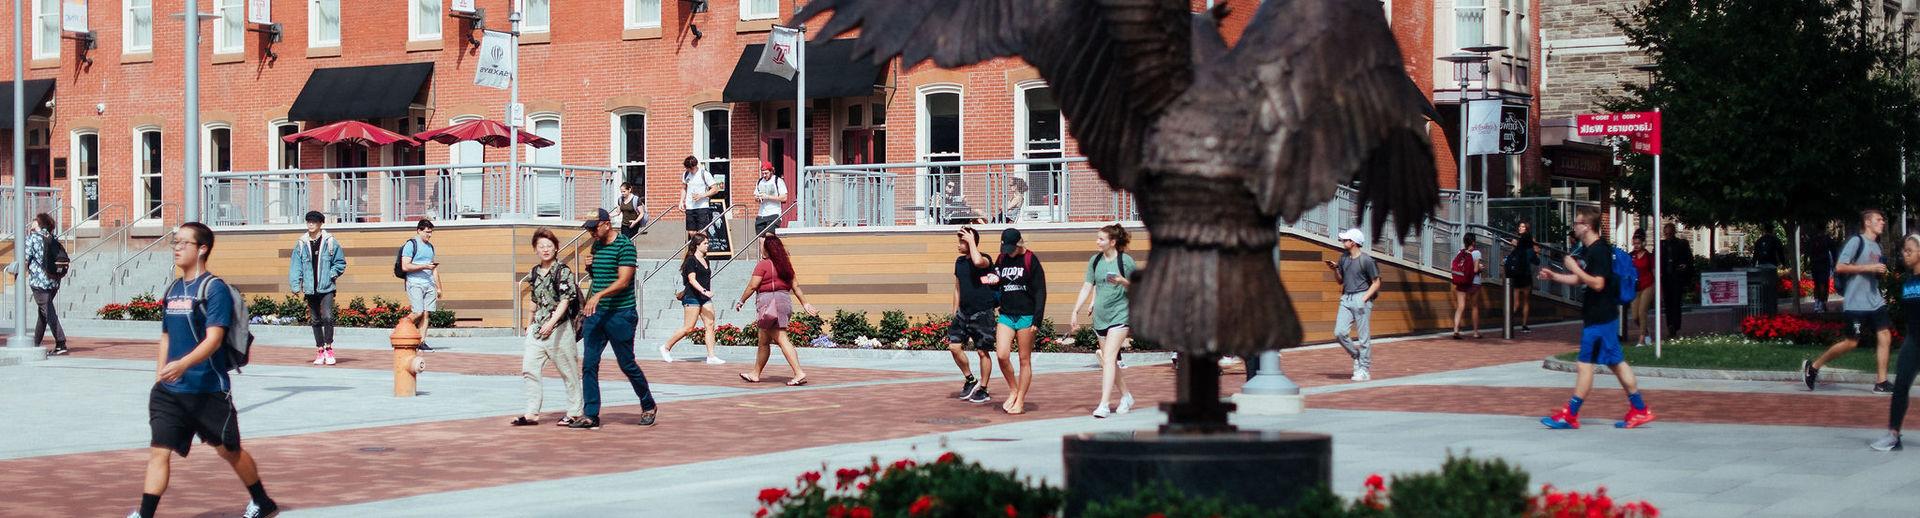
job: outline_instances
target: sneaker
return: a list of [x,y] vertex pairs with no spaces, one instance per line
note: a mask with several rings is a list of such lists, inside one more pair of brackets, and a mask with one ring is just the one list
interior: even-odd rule
[[326,358],[326,352],[323,350],[316,350],[316,354],[315,358],[312,363],[315,365],[324,365]]
[[56,345],[50,355],[61,356],[68,355],[70,351],[66,345],[62,344],[56,344]]
[[1120,414],[1125,414],[1129,412],[1133,406],[1135,401],[1133,397],[1130,393],[1125,393],[1124,392],[1119,404],[1115,409],[1115,413]]
[[1579,423],[1576,415],[1570,413],[1564,408],[1555,411],[1551,416],[1541,418],[1540,422],[1548,428],[1557,430],[1564,429],[1579,429]]
[[257,502],[250,501],[246,510],[241,516],[244,518],[269,518],[278,514],[278,508],[276,502],[268,501],[264,507]]
[[657,410],[650,410],[644,412],[639,420],[636,424],[639,426],[648,427],[656,425],[657,415]]
[[1092,413],[1092,417],[1104,419],[1109,416],[1111,413],[1106,405],[1102,405],[1097,407]]
[[663,362],[671,363],[674,361],[671,354],[670,350],[664,345],[659,347],[660,356]]
[[1643,336],[1640,342],[1639,341],[1639,346],[1649,346],[1653,344],[1652,338],[1650,337]]
[[714,356],[710,356],[705,359],[705,364],[710,365],[721,365],[726,363],[726,361]]
[[973,380],[965,381],[957,399],[964,400],[970,399],[979,384],[976,378]]
[[1354,381],[1368,381],[1371,379],[1370,372],[1365,369],[1356,369],[1349,380]]
[[563,427],[569,427],[575,421],[574,417],[569,416],[561,418],[557,423],[556,426]]
[[430,352],[435,350],[423,341],[418,347],[418,350],[424,352]]
[[1217,362],[1219,366],[1224,367],[1235,365],[1241,363],[1241,360],[1235,357],[1229,357],[1221,357]]
[[1892,383],[1888,381],[1882,381],[1873,385],[1871,392],[1883,394],[1891,394],[1894,388]]
[[1521,328],[1521,332],[1526,333],[1531,333],[1532,331],[1530,327],[1525,325],[1524,324]]
[[130,513],[126,518],[145,518],[140,515],[138,510],[137,510]]
[[987,390],[983,387],[977,390],[966,400],[970,403],[977,404],[985,404],[994,401]]
[[1818,376],[1818,369],[1813,367],[1810,359],[1803,359],[1802,368],[1804,383],[1810,391],[1815,390]]
[[1123,360],[1116,360],[1116,367],[1119,369],[1127,369],[1128,367],[1126,361],[1122,359]]
[[1621,421],[1616,422],[1614,426],[1617,428],[1626,429],[1637,428],[1647,423],[1652,422],[1655,418],[1654,414],[1648,409],[1631,409]]
[[325,365],[334,365],[338,362],[332,349],[327,349],[325,352]]
[[1903,449],[1900,434],[1889,431],[1884,436],[1870,444],[1871,448],[1878,451],[1898,451]]
[[568,426],[570,429],[585,429],[596,430],[600,428],[600,424],[597,419],[582,417],[572,421]]

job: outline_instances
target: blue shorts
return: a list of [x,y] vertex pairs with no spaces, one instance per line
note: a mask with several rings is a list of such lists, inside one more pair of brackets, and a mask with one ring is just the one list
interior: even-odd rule
[[711,302],[711,299],[703,297],[696,293],[688,293],[680,300],[684,307],[700,307],[706,305]]
[[1577,361],[1590,364],[1612,366],[1623,362],[1624,358],[1617,333],[1619,329],[1618,320],[1607,323],[1588,325],[1583,328]]
[[1034,327],[1035,317],[1031,315],[1023,316],[1011,316],[1003,314],[999,316],[997,321],[999,324],[1007,327],[1014,331],[1019,331]]

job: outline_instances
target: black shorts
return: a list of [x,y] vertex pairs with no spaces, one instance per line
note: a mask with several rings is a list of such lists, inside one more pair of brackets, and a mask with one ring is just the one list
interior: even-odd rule
[[1514,276],[1508,278],[1510,286],[1515,289],[1531,289],[1534,285],[1534,277],[1526,276]]
[[946,338],[948,343],[962,345],[965,349],[980,351],[994,349],[997,326],[993,309],[968,315],[956,314],[951,319]]
[[1845,311],[1845,325],[1842,330],[1845,337],[1851,339],[1858,339],[1866,334],[1891,329],[1891,319],[1885,307],[1870,311]]
[[699,209],[689,209],[685,211],[686,219],[686,229],[688,232],[705,230],[711,223],[715,212],[712,208],[701,208]]
[[1129,327],[1125,324],[1117,324],[1105,328],[1096,330],[1096,335],[1104,339],[1108,335],[1111,330]]
[[201,441],[213,446],[225,446],[228,450],[241,451],[241,440],[236,409],[229,393],[180,394],[167,391],[156,383],[150,394],[149,410],[151,433],[151,446],[170,449],[186,457],[196,435]]

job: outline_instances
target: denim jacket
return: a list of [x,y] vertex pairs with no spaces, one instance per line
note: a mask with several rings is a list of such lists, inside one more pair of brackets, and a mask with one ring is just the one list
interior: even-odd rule
[[307,294],[317,294],[335,292],[335,280],[343,274],[347,266],[342,245],[329,233],[322,231],[319,238],[322,244],[320,262],[325,271],[325,275],[316,275],[312,250],[311,239],[303,233],[292,251],[290,260],[289,284],[291,289]]

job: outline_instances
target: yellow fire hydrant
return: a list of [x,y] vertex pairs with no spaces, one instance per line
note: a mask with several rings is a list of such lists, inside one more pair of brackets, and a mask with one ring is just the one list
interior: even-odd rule
[[419,355],[418,349],[423,340],[420,330],[408,319],[401,319],[390,336],[390,341],[394,351],[394,397],[412,397],[416,395],[417,376],[424,370],[424,361]]

